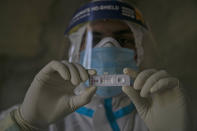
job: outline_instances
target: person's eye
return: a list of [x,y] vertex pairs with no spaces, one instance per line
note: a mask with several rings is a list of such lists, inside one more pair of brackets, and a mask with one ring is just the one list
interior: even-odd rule
[[129,44],[134,44],[134,39],[124,38],[119,38],[117,39],[121,46],[124,47],[128,45]]
[[94,46],[100,42],[102,38],[98,36],[99,37],[95,36],[93,38],[93,46]]

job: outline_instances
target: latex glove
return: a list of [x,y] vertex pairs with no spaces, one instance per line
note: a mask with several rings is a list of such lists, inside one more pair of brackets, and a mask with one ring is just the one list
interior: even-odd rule
[[[63,63],[56,61],[52,61],[41,70],[35,77],[30,87],[27,92],[23,103],[20,110],[21,114],[23,120],[36,129],[37,128],[46,128],[49,124],[54,122],[64,117],[78,108],[90,102],[91,98],[96,91],[96,87],[87,88],[83,93],[79,95],[75,95],[73,92],[74,88],[82,82],[85,82],[88,78],[88,71],[92,76],[97,71],[93,70],[86,71],[81,65],[72,63],[72,64],[65,61]],[[24,124],[24,122],[19,122],[20,124]]]
[[[166,71],[162,70],[158,71],[154,69],[147,69],[138,74],[134,82],[134,86],[132,87],[123,87],[123,92],[125,92],[129,97],[134,104],[136,108],[138,113],[144,121],[150,131],[186,131],[186,124],[187,120],[186,109],[186,104],[184,96],[181,87],[180,89],[179,81],[178,79],[170,76]],[[124,73],[129,75],[132,77],[133,72],[131,69],[125,68],[123,71]]]

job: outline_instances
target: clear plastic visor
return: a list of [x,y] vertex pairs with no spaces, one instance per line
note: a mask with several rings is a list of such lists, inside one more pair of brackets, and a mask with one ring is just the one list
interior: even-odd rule
[[136,59],[137,57],[135,41],[133,32],[131,30],[127,24],[123,21],[117,20],[97,20],[99,21],[94,21],[87,24],[87,27],[85,32],[83,35],[78,51],[78,63],[79,63],[87,69],[96,69],[98,74],[100,75],[105,74],[122,74],[122,72],[123,68],[128,67],[135,69],[137,68],[136,65]]

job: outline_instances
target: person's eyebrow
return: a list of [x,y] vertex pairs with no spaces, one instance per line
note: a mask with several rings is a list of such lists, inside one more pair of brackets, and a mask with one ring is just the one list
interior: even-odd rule
[[103,34],[101,32],[93,31],[93,35],[100,36]]
[[129,29],[123,29],[125,30],[121,30],[113,32],[114,35],[118,35],[129,34],[133,34],[131,30]]
[[[115,31],[111,34],[116,35],[120,35],[129,34],[133,34],[131,30],[129,29],[124,29],[122,30]],[[102,36],[104,34],[102,32],[94,31],[93,30],[93,35],[98,36]]]

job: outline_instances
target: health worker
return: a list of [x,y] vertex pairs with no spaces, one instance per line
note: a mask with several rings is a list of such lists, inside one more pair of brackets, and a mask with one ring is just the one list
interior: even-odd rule
[[[186,99],[178,79],[172,76],[164,70],[156,69],[154,65],[158,62],[158,55],[154,41],[149,27],[144,20],[142,15],[138,9],[132,5],[124,1],[108,0],[99,0],[89,2],[78,9],[74,15],[64,35],[70,39],[69,60],[57,61],[53,60],[42,69],[35,77],[27,92],[23,102],[19,106],[15,106],[1,114],[1,118],[0,127],[2,131],[37,131],[41,130],[56,131],[187,131],[187,122]],[[116,75],[119,74],[125,74],[130,76],[131,82],[130,86],[99,86],[97,87],[89,85],[89,78],[94,75]]]

